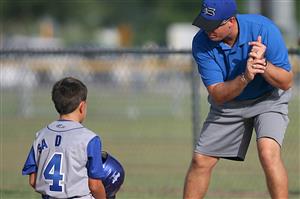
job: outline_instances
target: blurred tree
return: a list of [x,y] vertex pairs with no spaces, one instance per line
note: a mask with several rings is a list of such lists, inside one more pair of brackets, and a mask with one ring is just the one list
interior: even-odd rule
[[140,45],[146,42],[153,41],[161,45],[165,45],[165,30],[167,26],[171,23],[176,22],[191,22],[196,15],[198,14],[200,6],[198,0],[176,0],[178,1],[170,0],[129,0],[125,1],[115,0],[104,0],[106,1],[101,1],[103,6],[107,8],[106,12],[103,16],[104,21],[104,25],[113,26],[117,26],[120,24],[129,24],[133,27],[134,37],[134,45]]

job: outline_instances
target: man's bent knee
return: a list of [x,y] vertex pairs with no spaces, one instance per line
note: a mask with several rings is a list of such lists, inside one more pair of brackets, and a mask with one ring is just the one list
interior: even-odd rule
[[281,152],[280,145],[274,140],[267,138],[262,138],[258,140],[258,151],[260,159],[264,164],[273,164],[278,161],[281,161]]
[[279,144],[275,141],[271,139],[267,138],[263,138],[258,140],[258,149],[259,157],[261,164],[265,171],[273,171],[278,169],[278,167],[283,168],[285,167],[281,158],[281,149]]
[[201,154],[199,153],[194,153],[191,164],[191,168],[194,169],[207,169],[209,170],[213,168],[217,162],[218,160],[218,158]]

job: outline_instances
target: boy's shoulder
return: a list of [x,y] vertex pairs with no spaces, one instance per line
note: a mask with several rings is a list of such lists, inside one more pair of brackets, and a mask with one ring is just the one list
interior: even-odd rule
[[74,138],[82,137],[82,138],[86,137],[88,139],[97,136],[97,134],[89,129],[83,126],[81,123],[73,121],[67,120],[56,120],[58,121],[54,121],[36,133],[36,138],[45,136],[45,134],[52,134],[48,132],[51,132],[57,134],[63,135],[70,136]]

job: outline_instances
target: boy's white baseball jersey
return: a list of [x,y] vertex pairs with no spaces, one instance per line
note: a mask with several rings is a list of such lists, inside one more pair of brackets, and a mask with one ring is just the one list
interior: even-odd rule
[[93,132],[84,127],[83,125],[77,122],[65,120],[59,120],[52,123],[37,133],[36,137],[22,171],[23,175],[28,175],[31,173],[36,173],[37,175],[35,188],[37,192],[55,198],[66,198],[86,196],[90,195],[90,191],[88,185],[88,178],[103,179],[104,177],[101,154],[101,139]]

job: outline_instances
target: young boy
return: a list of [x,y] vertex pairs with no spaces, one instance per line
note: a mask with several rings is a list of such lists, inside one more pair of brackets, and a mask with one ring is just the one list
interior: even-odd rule
[[102,181],[105,177],[101,155],[101,139],[94,133],[86,128],[81,124],[86,117],[87,107],[87,87],[80,81],[71,77],[67,77],[55,83],[52,90],[52,99],[56,109],[60,116],[58,120],[53,122],[43,129],[38,132],[32,146],[22,172],[23,175],[29,175],[29,183],[37,192],[41,193],[43,199],[67,198],[96,199],[106,199],[106,194]]

